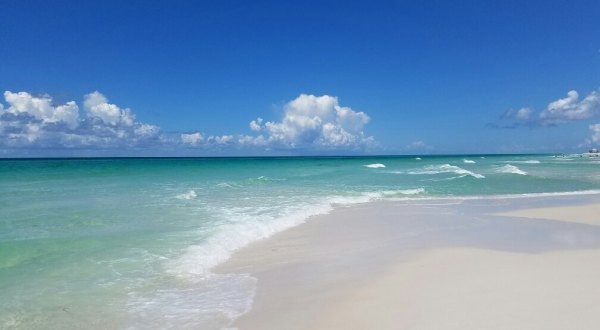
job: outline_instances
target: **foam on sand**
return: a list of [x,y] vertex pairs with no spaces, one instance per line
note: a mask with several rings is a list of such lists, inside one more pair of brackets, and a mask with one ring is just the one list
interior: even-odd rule
[[[383,203],[338,210],[327,217],[327,221],[312,221],[245,249],[220,268],[225,273],[249,273],[257,278],[258,290],[252,309],[233,324],[241,329],[282,329],[393,329],[404,328],[433,329],[489,329],[494,328],[567,329],[575,323],[586,329],[593,329],[600,320],[599,310],[594,303],[600,291],[594,283],[600,274],[599,258],[600,232],[589,226],[567,224],[556,221],[507,218],[490,215],[496,211],[525,206],[522,201],[514,200],[502,205],[492,202],[479,209],[482,203],[430,204]],[[561,200],[549,199],[548,203],[555,204]],[[289,319],[296,320],[291,327]]]

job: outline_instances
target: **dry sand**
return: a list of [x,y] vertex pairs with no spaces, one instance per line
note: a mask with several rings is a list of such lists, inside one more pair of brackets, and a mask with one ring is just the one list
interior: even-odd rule
[[[570,221],[568,216],[560,221],[542,219],[561,214],[580,214],[591,220],[596,219],[588,213],[598,208],[598,197],[580,198],[554,198],[515,200],[488,200],[456,202],[374,203],[336,210],[328,215],[316,217],[304,224],[253,244],[237,253],[217,271],[250,273],[258,279],[258,286],[252,310],[238,319],[233,326],[241,329],[541,329],[597,329],[600,320],[600,226]],[[492,215],[512,209],[520,209],[507,216]],[[558,208],[547,205],[564,205],[565,211],[561,213]],[[570,205],[582,201],[588,202],[585,206]],[[518,216],[534,214],[535,220]],[[535,211],[524,209],[527,205],[535,207]]]

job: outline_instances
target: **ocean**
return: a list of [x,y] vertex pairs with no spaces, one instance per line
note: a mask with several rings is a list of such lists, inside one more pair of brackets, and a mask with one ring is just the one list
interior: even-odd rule
[[309,216],[327,213],[335,207],[382,200],[517,198],[559,195],[600,194],[600,158],[588,158],[577,155],[462,155],[458,156],[336,157],[234,158],[120,158],[0,160],[0,328],[17,329],[223,329],[251,307],[257,282],[250,274],[217,274],[211,270],[241,247],[306,221]]

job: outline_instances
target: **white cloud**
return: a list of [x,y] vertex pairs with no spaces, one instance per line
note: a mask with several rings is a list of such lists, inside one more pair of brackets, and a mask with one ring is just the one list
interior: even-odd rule
[[268,142],[263,135],[256,136],[242,135],[238,137],[237,143],[242,146],[267,146]]
[[525,121],[529,120],[533,111],[533,109],[528,107],[524,107],[517,110],[511,109],[504,113],[502,117],[504,119],[511,119],[521,121]]
[[210,136],[206,139],[206,143],[208,144],[217,145],[221,145],[232,144],[236,142],[235,137],[232,135],[224,135],[222,136]]
[[232,142],[234,139],[235,138],[231,135],[225,135],[223,136],[216,136],[214,139],[217,144],[226,144]]
[[250,129],[257,132],[261,130],[262,128],[261,124],[262,126],[263,119],[259,117],[255,120],[251,121],[249,124]]
[[51,97],[47,95],[39,96],[34,96],[26,92],[14,93],[6,90],[3,97],[8,104],[7,109],[0,111],[0,146],[13,147],[66,147],[64,148],[138,146],[150,143],[160,138],[160,127],[152,125],[136,122],[135,117],[129,109],[122,109],[116,105],[109,104],[105,96],[98,92],[94,92],[84,96],[84,106],[87,115],[83,118],[79,113],[79,108],[75,101],[70,101],[58,106],[53,105]]
[[104,95],[97,91],[85,95],[82,102],[84,111],[80,114],[79,107],[75,101],[70,101],[60,105],[54,105],[49,95],[34,96],[26,92],[15,93],[7,91],[3,94],[8,107],[0,103],[0,148],[101,148],[105,149],[116,148],[169,146],[170,147],[186,146],[221,149],[260,148],[264,150],[283,149],[357,149],[376,145],[374,138],[364,134],[363,129],[370,119],[368,115],[340,105],[336,96],[318,96],[302,94],[284,105],[282,121],[266,121],[259,117],[249,123],[249,127],[256,135],[227,134],[204,137],[200,132],[180,133],[162,133],[159,126],[138,122],[132,110],[110,103]]
[[591,129],[592,134],[590,138],[590,142],[598,144],[599,142],[600,144],[600,123],[596,124],[594,124],[589,126],[590,131]]
[[116,125],[120,123],[127,126],[132,126],[135,120],[135,117],[128,108],[122,109],[114,104],[110,104],[105,96],[97,91],[96,91],[84,96],[84,107],[88,114],[88,117],[97,118],[103,121],[105,124]]
[[141,124],[133,130],[136,136],[145,137],[150,137],[158,135],[161,129],[157,126],[149,124]]
[[587,119],[600,114],[600,91],[593,91],[580,102],[578,91],[572,90],[567,93],[567,97],[549,103],[547,107],[540,113],[539,118],[542,124],[555,124],[575,120]]
[[6,110],[7,112],[17,116],[22,115],[29,115],[45,123],[58,123],[62,122],[71,128],[75,128],[78,123],[79,113],[79,109],[75,102],[71,101],[56,107],[52,106],[52,98],[47,95],[37,97],[25,92],[13,93],[9,91],[4,91],[4,97],[9,106]]
[[194,146],[198,145],[203,139],[203,137],[201,133],[197,132],[193,133],[187,134],[181,134],[181,142],[185,144],[188,144]]
[[365,137],[363,130],[364,125],[368,123],[370,119],[365,113],[355,111],[348,107],[340,106],[336,97],[326,95],[320,96],[302,94],[284,106],[284,116],[280,122],[266,122],[264,127],[258,126],[267,133],[267,141],[273,145],[290,148],[315,146],[322,147],[358,147],[373,144],[375,140],[371,137]]

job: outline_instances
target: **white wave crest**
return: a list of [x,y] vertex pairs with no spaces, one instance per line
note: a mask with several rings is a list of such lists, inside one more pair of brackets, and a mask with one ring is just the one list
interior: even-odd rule
[[388,190],[368,192],[362,194],[372,200],[378,200],[392,198],[396,196],[416,195],[425,193],[425,188],[413,188],[415,189],[392,190]]
[[376,164],[371,164],[365,165],[363,166],[370,168],[383,168],[387,167],[383,164],[379,163],[374,163]]
[[417,157],[416,156],[415,160],[421,160],[423,158]]
[[538,160],[518,160],[514,161],[505,161],[502,163],[512,163],[529,164],[538,164],[542,163]]
[[524,171],[513,165],[508,164],[506,165],[505,165],[496,169],[497,172],[501,173],[514,174],[523,175],[527,175],[527,172]]
[[211,275],[210,269],[229,258],[232,252],[254,241],[271,236],[273,234],[298,225],[306,221],[309,217],[330,212],[337,206],[359,204],[383,199],[400,200],[438,200],[442,201],[449,200],[468,200],[558,196],[585,195],[600,195],[600,190],[545,193],[538,193],[488,196],[446,196],[442,197],[428,196],[410,196],[400,197],[395,195],[416,195],[426,192],[422,187],[413,189],[369,192],[353,196],[332,196],[323,200],[309,208],[301,208],[291,209],[276,215],[253,215],[243,210],[224,210],[229,218],[236,219],[231,224],[221,227],[219,231],[202,243],[197,245],[192,245],[185,249],[180,257],[171,261],[167,270],[177,276]]
[[187,192],[176,196],[176,198],[184,200],[188,200],[195,199],[197,196],[196,192],[193,190],[191,190]]
[[257,213],[245,208],[234,208],[226,210],[222,210],[228,218],[233,220],[231,224],[221,227],[220,230],[201,244],[188,246],[181,257],[171,262],[169,271],[177,276],[204,275],[211,274],[210,269],[228,259],[233,251],[237,250],[254,241],[268,237],[276,233],[303,223],[312,216],[329,213],[337,206],[345,206],[370,202],[379,200],[417,198],[415,195],[426,193],[424,188],[415,188],[411,189],[389,190],[360,193],[352,196],[330,196],[308,208],[293,208],[272,214]]
[[409,174],[418,175],[429,174],[454,173],[462,175],[466,175],[471,176],[478,179],[482,179],[486,177],[483,175],[469,171],[460,167],[448,164],[441,165],[432,165],[426,166],[421,170],[411,171],[407,173]]
[[383,196],[403,195],[415,195],[425,193],[425,189],[423,188],[416,188],[414,189],[395,190],[391,190],[383,191],[381,192]]
[[463,162],[466,163],[471,164],[476,163],[475,161],[467,159],[464,159]]
[[335,206],[365,203],[379,198],[366,193],[358,196],[335,196],[327,198],[309,208],[289,209],[277,214],[267,215],[269,214],[254,215],[246,209],[234,209],[222,210],[229,219],[233,220],[230,225],[222,226],[220,230],[201,244],[188,246],[181,257],[172,261],[168,270],[172,274],[185,277],[189,276],[210,274],[210,269],[228,259],[233,251],[237,250],[254,241],[268,237],[276,233],[298,225],[306,221],[309,217],[322,214],[326,214],[333,210]]
[[265,176],[261,176],[254,178],[250,178],[244,181],[246,182],[243,183],[250,184],[262,184],[274,181],[281,181],[280,179],[276,179]]

